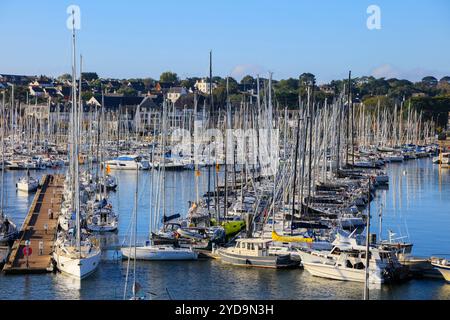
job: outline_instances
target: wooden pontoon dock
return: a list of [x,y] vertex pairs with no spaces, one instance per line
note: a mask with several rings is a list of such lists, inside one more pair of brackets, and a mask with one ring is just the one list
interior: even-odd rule
[[[41,187],[37,192],[23,224],[18,238],[14,243],[9,257],[3,268],[5,274],[45,273],[53,270],[51,256],[56,235],[58,222],[58,218],[60,211],[64,181],[64,175],[43,175],[41,182]],[[24,249],[26,246],[26,241],[29,241],[29,246],[32,250],[31,254],[28,258],[28,267],[27,264],[27,258],[24,254]],[[43,242],[43,251],[40,255],[39,242]],[[51,208],[53,216],[48,215]],[[45,231],[45,225],[47,225],[47,231]]]

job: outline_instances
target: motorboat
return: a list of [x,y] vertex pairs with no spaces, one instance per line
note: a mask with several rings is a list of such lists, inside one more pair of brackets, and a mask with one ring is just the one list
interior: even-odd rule
[[379,247],[385,250],[393,251],[394,253],[401,264],[408,267],[410,272],[418,274],[423,274],[423,272],[429,271],[433,268],[430,262],[430,259],[426,258],[416,257],[412,256],[412,252],[413,244],[410,242],[406,242],[402,240],[406,237],[396,237],[396,234],[392,230],[388,230],[388,240],[384,240],[379,242]]
[[272,239],[250,238],[242,238],[236,240],[236,243],[234,247],[230,247],[217,249],[217,253],[222,261],[233,265],[251,267],[272,268],[276,269],[283,268],[295,268],[300,266],[300,261],[292,259],[290,254],[280,254],[271,249],[272,243]]
[[433,257],[431,260],[431,264],[441,273],[444,278],[446,282],[450,284],[450,261],[449,261],[446,259],[441,258],[437,258]]
[[27,176],[21,177],[18,181],[16,185],[17,190],[27,192],[33,192],[37,190],[39,186],[39,180],[33,177],[31,177],[28,173]]
[[[322,251],[305,248],[300,248],[299,252],[304,269],[314,276],[331,279],[344,281],[365,282],[366,276],[366,246],[359,243],[354,236],[355,232],[349,235],[340,230],[336,235],[336,239],[333,242],[333,247],[330,251],[326,250]],[[368,271],[370,283],[381,284],[406,277],[407,273],[407,269],[401,265],[392,251],[380,249],[374,246],[369,246],[369,264]]]
[[450,153],[440,153],[440,155],[432,158],[432,162],[435,164],[450,164]]
[[149,161],[145,160],[140,156],[136,155],[122,155],[114,159],[107,161],[106,160],[106,165],[112,170],[136,170],[136,168],[140,169],[141,170],[147,170],[150,168]]

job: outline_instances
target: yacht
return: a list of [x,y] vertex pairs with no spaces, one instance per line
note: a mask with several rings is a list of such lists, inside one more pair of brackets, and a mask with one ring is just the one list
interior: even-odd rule
[[271,250],[272,243],[272,239],[250,238],[237,239],[234,247],[221,248],[216,251],[222,261],[233,265],[242,266],[268,268],[292,268],[299,267],[300,263],[297,259],[292,259],[290,254],[280,254],[275,250]]
[[25,176],[19,179],[16,185],[17,190],[27,192],[33,192],[37,190],[39,186],[39,180],[33,177],[31,177],[28,173],[27,176]]
[[433,157],[432,162],[435,164],[450,164],[450,153],[441,153],[439,156]]
[[396,237],[396,234],[392,230],[388,230],[388,240],[380,241],[379,246],[382,249],[392,251],[396,256],[399,262],[403,265],[408,267],[410,272],[413,273],[423,274],[423,273],[433,269],[433,267],[430,262],[430,259],[426,258],[416,257],[412,256],[412,252],[413,244],[402,240],[406,237]]
[[106,161],[106,165],[112,170],[136,170],[136,168],[140,169],[141,170],[148,170],[150,166],[148,161],[143,159],[141,156],[135,155],[123,155],[108,161]]
[[440,272],[448,284],[449,282],[450,284],[450,261],[446,260],[448,259],[436,258],[432,258],[431,260],[431,264]]
[[[329,251],[312,250],[308,248],[300,248],[299,252],[303,267],[314,276],[331,279],[344,281],[365,282],[366,274],[366,246],[359,244],[356,237],[353,237],[354,232],[349,236],[341,231],[337,233],[335,241],[333,243],[333,248]],[[369,283],[380,284],[390,281],[403,278],[406,274],[407,269],[401,265],[392,251],[384,250],[371,246],[369,250]]]

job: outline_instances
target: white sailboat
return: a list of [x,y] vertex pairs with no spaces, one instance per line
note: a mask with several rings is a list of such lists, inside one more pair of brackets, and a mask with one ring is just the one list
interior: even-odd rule
[[190,248],[175,247],[171,245],[153,245],[149,244],[144,246],[139,246],[135,248],[122,248],[121,250],[123,256],[138,260],[160,261],[179,260],[198,260],[198,254]]
[[37,190],[39,186],[39,180],[29,175],[29,170],[27,170],[27,175],[19,179],[16,185],[17,190],[25,192],[33,192]]
[[95,272],[100,262],[101,252],[97,244],[88,237],[84,240],[79,242],[79,244],[74,243],[69,237],[65,237],[63,236],[55,241],[55,248],[53,254],[53,258],[59,271],[62,273],[80,280],[85,278]]
[[[193,251],[192,248],[183,248],[172,245],[155,245],[149,241],[143,246],[125,247],[121,249],[122,255],[127,258],[138,260],[157,260],[161,261],[172,260],[197,260],[198,256],[197,252]],[[166,124],[166,103],[164,103],[163,110],[163,124],[162,141],[163,151],[165,146]],[[165,170],[163,163],[159,169],[161,174],[162,182],[162,191],[163,209],[165,209],[164,205],[165,193],[165,182],[164,184]],[[137,199],[138,189],[138,184],[136,187],[136,199]],[[137,172],[137,179],[139,179],[139,172]],[[137,213],[137,207],[135,209]],[[137,205],[137,200],[136,201],[136,207]]]
[[104,207],[97,208],[92,215],[88,217],[87,222],[87,227],[90,231],[97,232],[112,232],[117,230],[118,226],[118,217],[110,206],[102,206]]
[[[80,211],[79,165],[79,156],[78,141],[80,125],[79,109],[81,102],[77,106],[76,97],[75,40],[75,36],[74,19],[72,32],[73,42],[72,91],[71,136],[71,167],[73,174],[70,178],[73,183],[70,184],[72,205],[71,210],[75,209],[76,218],[75,221],[75,229],[71,229],[67,232],[61,232],[58,237],[55,243],[55,248],[52,256],[58,270],[63,273],[80,280],[92,274],[97,268],[99,264],[101,255],[101,251],[96,240],[87,234],[82,234]],[[81,101],[81,71],[80,74],[80,93],[79,98]]]

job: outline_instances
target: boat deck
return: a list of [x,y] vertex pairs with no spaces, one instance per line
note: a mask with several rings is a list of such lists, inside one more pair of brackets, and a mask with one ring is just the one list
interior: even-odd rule
[[[23,224],[18,238],[13,244],[9,258],[2,270],[7,274],[43,273],[52,271],[51,255],[53,250],[53,246],[56,235],[58,219],[60,212],[64,182],[64,175],[43,175],[41,182],[41,188],[37,191],[26,218]],[[28,267],[27,264],[27,259],[24,254],[25,242],[30,240],[30,246],[32,250],[32,254],[28,257]],[[43,251],[41,256],[39,250],[39,243],[43,241]],[[53,218],[49,217],[48,210],[52,208]],[[45,232],[45,225],[47,225],[47,232]]]

